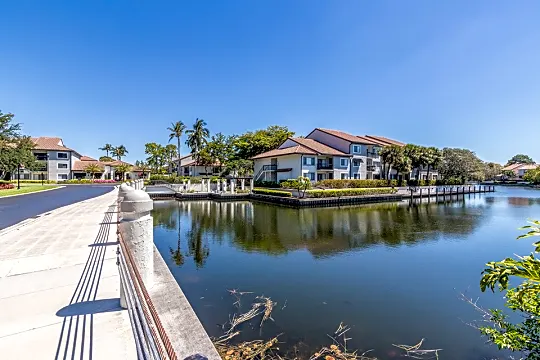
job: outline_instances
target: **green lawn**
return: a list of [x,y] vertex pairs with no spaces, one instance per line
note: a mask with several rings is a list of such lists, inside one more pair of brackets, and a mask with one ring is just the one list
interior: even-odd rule
[[[21,183],[21,188],[19,189],[0,190],[0,197],[8,196],[13,195],[25,194],[35,192],[51,189],[60,187],[57,185],[44,185],[33,183]],[[17,186],[17,184],[13,185]]]

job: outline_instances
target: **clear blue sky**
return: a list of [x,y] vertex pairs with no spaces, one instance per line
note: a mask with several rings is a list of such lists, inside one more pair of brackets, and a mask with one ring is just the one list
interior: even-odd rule
[[211,132],[238,133],[274,124],[287,125],[298,134],[306,134],[314,127],[336,128],[357,134],[375,134],[426,145],[471,148],[484,160],[503,162],[516,153],[527,153],[540,163],[540,1],[366,1],[352,0],[138,1],[50,1],[0,0],[0,110],[14,113],[28,135],[62,137],[67,145],[93,157],[101,155],[97,148],[105,143],[124,144],[130,152],[128,160],[144,159],[144,142],[168,142],[166,126],[179,119],[190,125],[196,117],[206,119]]

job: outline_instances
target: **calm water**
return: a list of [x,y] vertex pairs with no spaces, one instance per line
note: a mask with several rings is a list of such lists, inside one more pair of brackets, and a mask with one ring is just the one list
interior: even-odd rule
[[[351,326],[349,347],[363,350],[374,349],[373,355],[385,359],[398,358],[400,353],[391,344],[414,344],[426,337],[425,348],[442,348],[441,359],[490,359],[501,355],[465,323],[480,318],[467,303],[457,299],[460,291],[479,298],[484,307],[501,306],[501,294],[481,294],[478,285],[483,265],[488,261],[499,260],[515,253],[526,254],[532,250],[530,240],[514,240],[520,232],[516,229],[530,218],[540,219],[540,191],[525,189],[499,187],[496,193],[472,196],[456,202],[411,206],[407,203],[336,208],[294,209],[249,202],[221,203],[206,201],[187,202],[165,201],[155,202],[154,219],[156,244],[211,337],[222,335],[221,327],[236,310],[227,289],[237,289],[266,295],[279,303],[273,314],[274,322],[268,321],[260,333],[257,320],[253,322],[254,330],[244,323],[242,340],[271,337],[282,332],[283,348],[291,348],[295,345],[307,350],[330,342],[328,337],[342,321]],[[248,310],[253,295],[244,295],[241,310]]]

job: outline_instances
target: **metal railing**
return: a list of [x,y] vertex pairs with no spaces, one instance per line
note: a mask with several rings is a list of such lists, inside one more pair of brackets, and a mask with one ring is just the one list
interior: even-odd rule
[[254,178],[254,181],[257,181],[262,175],[264,173],[268,171],[277,171],[277,165],[263,165],[263,167],[262,167]]
[[332,163],[322,162],[318,162],[317,165],[317,169],[320,170],[326,169],[330,170],[333,169],[333,165]]
[[[151,360],[179,360],[165,331],[134,261],[131,253],[125,241],[119,228],[118,227],[117,232],[118,247],[117,248],[117,263],[119,270],[121,281],[121,285],[131,324],[135,339],[137,355],[138,359]],[[117,218],[117,224],[120,225],[120,210],[118,205]]]

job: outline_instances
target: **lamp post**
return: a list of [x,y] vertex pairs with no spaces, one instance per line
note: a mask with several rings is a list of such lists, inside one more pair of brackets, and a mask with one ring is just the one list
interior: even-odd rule
[[17,176],[18,174],[17,178],[18,182],[17,188],[19,191],[20,187],[20,170],[21,166],[19,162],[17,170]]

